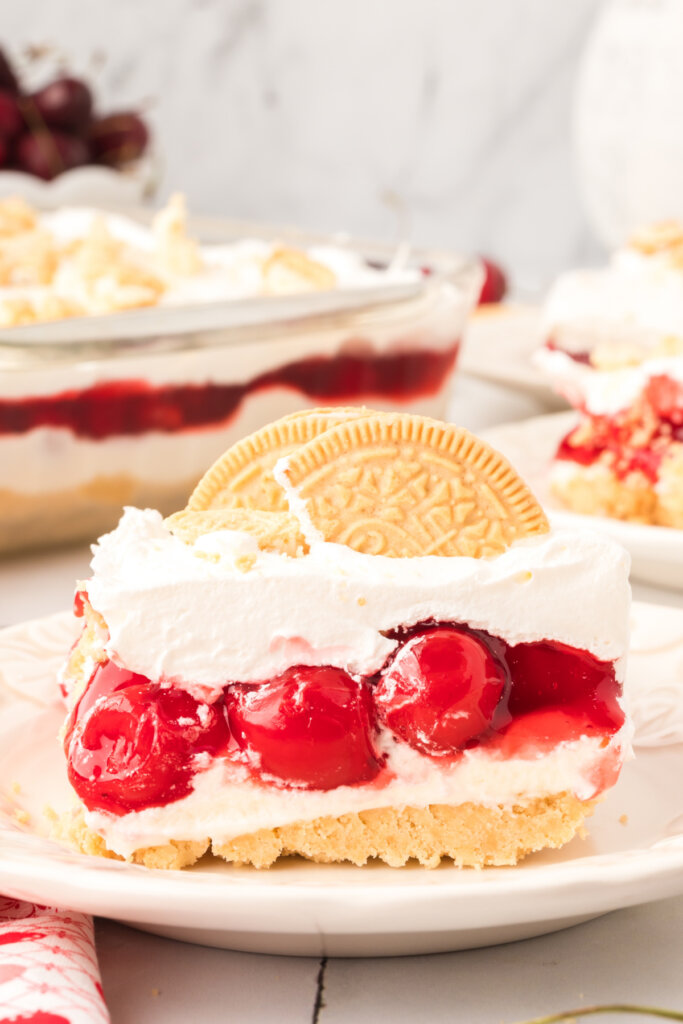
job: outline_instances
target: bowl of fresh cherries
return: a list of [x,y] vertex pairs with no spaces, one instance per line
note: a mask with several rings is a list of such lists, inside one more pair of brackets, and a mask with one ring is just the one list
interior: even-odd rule
[[0,197],[19,194],[35,205],[54,206],[66,203],[134,204],[151,193],[155,182],[155,169],[150,150],[149,126],[138,112],[126,109],[103,114],[97,110],[91,88],[82,78],[63,75],[53,78],[34,91],[27,90],[7,56],[0,48]]

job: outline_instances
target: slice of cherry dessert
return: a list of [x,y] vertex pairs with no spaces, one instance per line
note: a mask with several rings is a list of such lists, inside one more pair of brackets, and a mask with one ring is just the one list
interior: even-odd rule
[[321,862],[381,860],[398,867],[413,858],[432,868],[448,857],[459,866],[511,865],[535,850],[563,845],[580,832],[596,801],[615,783],[629,747],[629,726],[621,703],[629,603],[627,555],[609,539],[587,532],[552,530],[532,494],[502,457],[462,429],[421,417],[350,409],[302,414],[277,422],[229,450],[198,485],[186,509],[165,520],[151,510],[127,509],[117,529],[97,543],[90,579],[81,584],[74,608],[84,627],[61,676],[69,708],[63,735],[68,774],[81,806],[62,822],[62,833],[85,852],[123,857],[152,867],[181,867],[210,851],[230,862],[264,867],[293,853]]

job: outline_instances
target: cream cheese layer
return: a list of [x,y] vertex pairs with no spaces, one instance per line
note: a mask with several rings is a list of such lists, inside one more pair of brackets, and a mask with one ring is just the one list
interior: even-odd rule
[[166,843],[172,839],[201,840],[211,837],[216,844],[266,828],[274,828],[297,821],[309,821],[322,816],[335,816],[383,807],[423,807],[435,804],[457,805],[470,802],[491,807],[511,807],[532,799],[569,791],[582,801],[597,798],[630,748],[627,725],[605,743],[604,737],[583,737],[572,742],[562,743],[546,754],[526,757],[501,758],[481,747],[464,751],[462,758],[450,765],[422,756],[384,734],[381,738],[388,752],[386,781],[319,791],[261,785],[238,767],[220,761],[195,776],[191,794],[165,806],[152,807],[118,817],[101,812],[85,811],[87,825],[103,836],[109,849],[125,857],[137,849]]

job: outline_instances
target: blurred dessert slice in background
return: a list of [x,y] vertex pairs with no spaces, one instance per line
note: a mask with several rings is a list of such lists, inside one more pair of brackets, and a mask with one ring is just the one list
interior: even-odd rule
[[548,374],[555,386],[579,412],[577,426],[561,441],[551,473],[552,489],[567,507],[582,513],[611,516],[619,519],[683,528],[683,225],[669,220],[639,231],[615,254],[605,269],[575,271],[561,275],[548,297],[543,316],[544,345],[535,356],[536,364]]

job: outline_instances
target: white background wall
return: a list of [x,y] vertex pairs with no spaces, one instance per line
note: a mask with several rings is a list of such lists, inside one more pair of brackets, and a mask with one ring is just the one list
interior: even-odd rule
[[581,48],[601,3],[595,0],[272,0],[2,0],[3,38],[12,50],[28,43],[50,43],[71,54],[76,67],[84,66],[93,52],[104,49],[107,59],[97,78],[102,108],[129,106],[151,98],[150,113],[164,159],[163,190],[184,189],[194,211],[289,222],[392,238],[403,232],[417,241],[488,252],[503,260],[523,287],[540,286],[562,267],[595,258],[600,252],[583,217],[573,171],[570,133],[572,89]]

